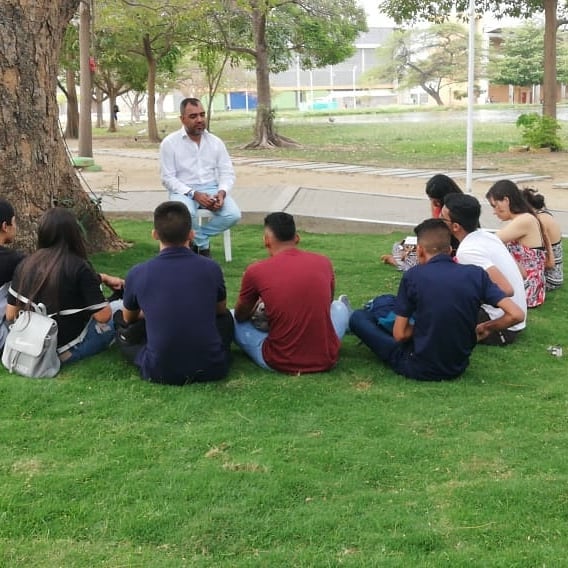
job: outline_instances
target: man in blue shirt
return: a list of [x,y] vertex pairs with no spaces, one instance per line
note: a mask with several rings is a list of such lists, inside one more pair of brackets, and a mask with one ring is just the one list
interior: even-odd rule
[[[123,321],[117,321],[118,344],[125,357],[138,366],[143,378],[153,382],[178,385],[201,381],[211,381],[225,378],[229,369],[231,344],[234,326],[232,317],[226,306],[226,290],[221,268],[212,260],[196,254],[189,248],[193,235],[190,212],[184,204],[170,201],[161,204],[155,209],[153,237],[161,242],[159,256],[130,269],[125,281],[122,317]],[[138,329],[141,333],[135,340],[131,338]]]
[[[380,326],[372,312],[365,310],[357,310],[351,315],[349,327],[381,360],[388,364],[399,374],[418,380],[432,381],[457,378],[468,367],[470,355],[477,342],[496,329],[504,329],[525,319],[522,310],[495,285],[484,270],[477,266],[456,264],[451,257],[451,234],[444,220],[438,219],[428,219],[416,227],[418,264],[403,275],[394,305],[395,319],[392,335]],[[477,324],[478,312],[481,304],[489,304],[503,309],[503,315],[497,319]]]

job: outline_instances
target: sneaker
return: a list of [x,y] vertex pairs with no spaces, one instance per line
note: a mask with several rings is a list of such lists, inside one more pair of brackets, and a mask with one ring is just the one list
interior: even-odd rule
[[[354,311],[352,307],[349,299],[347,295],[346,294],[342,294],[338,296],[338,301],[345,305],[347,309],[348,313],[348,322],[353,312]],[[348,324],[346,331],[347,335],[348,334],[352,333]]]
[[344,304],[346,307],[348,311],[349,317],[353,313],[353,309],[351,305],[350,301],[347,295],[346,294],[342,294],[338,297],[338,301]]

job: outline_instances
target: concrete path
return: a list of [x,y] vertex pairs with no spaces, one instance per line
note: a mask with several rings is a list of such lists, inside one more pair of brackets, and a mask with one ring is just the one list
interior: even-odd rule
[[[414,197],[336,189],[327,189],[281,185],[266,186],[261,189],[246,186],[246,181],[240,180],[240,184],[234,191],[234,196],[243,212],[245,222],[260,222],[266,213],[274,211],[286,211],[298,218],[298,225],[305,230],[316,230],[322,232],[390,232],[394,230],[409,230],[425,218],[430,208],[426,196]],[[265,168],[340,172],[378,176],[382,178],[409,177],[425,180],[440,171],[396,168],[377,168],[353,165],[251,158],[234,158],[235,165],[261,166]],[[113,215],[149,215],[157,205],[166,199],[166,192],[162,187],[141,191],[105,192],[101,194],[103,211]],[[506,178],[519,183],[542,180],[547,176],[512,173],[476,171],[473,179],[490,183]],[[97,150],[97,154],[107,153],[128,158],[159,159],[156,151],[110,150]],[[482,227],[496,229],[500,224],[486,203],[482,202]],[[561,226],[564,236],[568,236],[568,211],[553,211]],[[465,171],[447,171],[447,175],[456,179],[465,178]]]

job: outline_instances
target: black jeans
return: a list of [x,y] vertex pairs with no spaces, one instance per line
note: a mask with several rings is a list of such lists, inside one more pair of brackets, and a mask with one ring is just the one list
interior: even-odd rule
[[[114,318],[117,338],[116,343],[123,357],[130,363],[134,364],[137,355],[142,348],[146,343],[146,321],[142,319],[130,324],[126,324],[123,318],[122,311],[120,310],[115,313]],[[234,335],[234,321],[230,312],[227,310],[222,314],[216,315],[216,322],[217,328],[221,337],[223,348],[227,356],[227,360],[230,360],[230,350]],[[187,382],[206,382],[223,379],[228,369],[212,369],[212,373],[206,372],[201,372]]]
[[[478,343],[491,346],[505,346],[514,343],[518,337],[519,331],[512,331],[508,329],[493,332],[486,338]],[[484,309],[480,307],[478,314],[478,323],[482,323],[490,320],[490,317]]]

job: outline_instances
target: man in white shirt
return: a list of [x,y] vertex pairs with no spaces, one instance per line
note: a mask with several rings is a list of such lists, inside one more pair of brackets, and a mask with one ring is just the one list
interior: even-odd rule
[[[193,244],[194,251],[205,256],[210,256],[209,238],[230,228],[241,219],[241,211],[230,195],[235,179],[233,166],[225,145],[221,139],[206,130],[206,114],[200,100],[193,98],[185,98],[180,105],[180,117],[182,128],[166,137],[160,145],[160,160],[161,180],[169,195],[170,200],[183,202],[190,212],[195,233]],[[213,213],[213,218],[201,227],[196,216],[199,208],[207,209]]]
[[[518,333],[526,327],[527,304],[522,275],[516,262],[502,241],[493,234],[489,232],[478,228],[481,209],[479,201],[474,196],[463,194],[452,194],[446,196],[440,217],[446,222],[452,233],[460,242],[456,254],[456,258],[459,263],[476,265],[482,267],[488,274],[493,282],[499,286],[524,311],[525,317],[523,321],[507,329],[494,332],[481,342],[488,345],[495,345],[504,346],[513,342],[517,339]],[[502,310],[489,305],[483,305],[479,314],[479,322],[494,320],[503,314]]]

